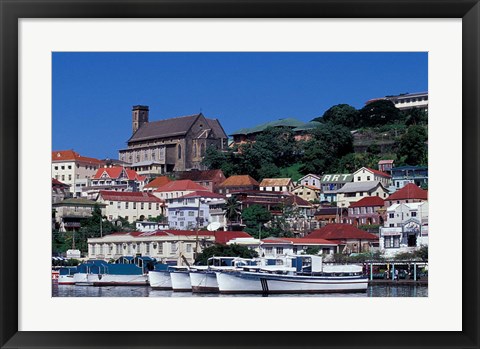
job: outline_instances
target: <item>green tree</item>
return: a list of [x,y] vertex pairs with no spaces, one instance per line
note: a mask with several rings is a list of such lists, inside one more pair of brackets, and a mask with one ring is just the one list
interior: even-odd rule
[[243,222],[246,226],[246,231],[256,238],[260,236],[262,230],[265,223],[269,222],[272,218],[271,213],[267,209],[260,205],[255,204],[247,208],[243,209],[242,214],[241,214]]
[[225,205],[225,216],[228,222],[238,222],[239,219],[241,215],[240,203],[237,198],[237,197],[233,195],[227,199]]
[[258,253],[255,251],[247,247],[235,244],[229,245],[215,244],[206,248],[196,257],[195,264],[198,265],[206,265],[208,259],[215,256],[220,257],[227,257],[254,258],[258,257]]
[[310,246],[305,250],[304,254],[311,255],[318,255],[320,251],[320,247],[316,246]]
[[400,118],[400,112],[391,101],[387,100],[378,100],[365,105],[359,112],[359,121],[361,126],[366,127],[379,126],[392,123]]
[[428,115],[426,111],[417,108],[413,108],[406,111],[405,110],[406,119],[405,123],[407,126],[416,125],[427,125],[428,123]]
[[427,131],[425,127],[417,125],[413,125],[408,128],[406,133],[401,137],[399,147],[397,154],[397,157],[404,158],[405,163],[409,165],[419,165],[428,163],[427,154],[428,156],[428,148],[426,143],[428,139]]
[[339,159],[353,151],[353,138],[349,130],[343,126],[333,125],[328,123],[312,131],[312,139],[305,143],[305,147],[300,170],[303,174],[314,173],[320,174],[334,170]]
[[344,126],[350,129],[353,129],[359,126],[358,121],[359,113],[357,109],[347,104],[339,104],[330,108],[324,113],[322,117],[316,118],[311,121],[316,121],[330,123]]

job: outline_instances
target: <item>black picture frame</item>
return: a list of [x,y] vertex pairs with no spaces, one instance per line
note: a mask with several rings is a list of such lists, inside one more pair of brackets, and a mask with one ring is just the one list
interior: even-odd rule
[[[228,1],[214,0],[111,0],[96,1],[82,0],[0,0],[1,40],[0,44],[1,64],[0,168],[0,259],[0,321],[0,344],[2,348],[106,348],[115,347],[142,348],[159,347],[163,348],[218,347],[245,348],[255,347],[268,348],[306,347],[333,348],[394,348],[478,348],[479,308],[478,296],[479,292],[479,216],[478,212],[479,174],[479,77],[480,7],[478,0],[312,0],[306,1],[284,0],[232,0]],[[18,332],[18,282],[16,265],[18,241],[18,140],[18,18],[183,18],[241,18],[245,17],[266,18],[462,18],[463,109],[462,122],[463,167],[462,171],[463,193],[462,223],[463,231],[452,231],[458,238],[462,232],[462,275],[463,279],[462,308],[463,330],[458,332],[237,332],[100,332]]]

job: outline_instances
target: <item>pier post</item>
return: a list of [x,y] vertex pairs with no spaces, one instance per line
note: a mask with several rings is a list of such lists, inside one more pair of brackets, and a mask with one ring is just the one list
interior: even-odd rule
[[414,281],[417,281],[417,266],[415,262],[414,265]]
[[373,264],[374,263],[370,262],[370,280],[373,280]]

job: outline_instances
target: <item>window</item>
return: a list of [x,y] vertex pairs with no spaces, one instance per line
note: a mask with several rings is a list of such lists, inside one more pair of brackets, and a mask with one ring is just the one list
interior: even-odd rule
[[298,250],[298,249],[295,245],[293,248],[293,253],[296,254],[297,254]]
[[171,245],[171,253],[174,254],[177,252],[178,248],[178,244],[174,242],[172,242]]
[[359,175],[357,178],[357,181],[361,181],[361,177]]
[[117,209],[121,209],[121,202],[117,202]]
[[145,253],[149,255],[150,253],[150,244],[148,243],[146,243],[145,249]]
[[199,211],[199,216],[202,217],[204,216],[204,211],[202,210]]
[[61,169],[64,170],[65,168],[65,166],[61,166]]
[[125,202],[125,209],[128,209],[129,207],[129,202]]
[[370,176],[367,176],[367,181],[370,181]]
[[188,211],[188,216],[193,217],[194,215],[194,211]]
[[144,203],[142,202],[140,206],[140,209],[143,210],[144,208]]
[[65,179],[65,175],[62,175],[62,181],[66,180]]
[[152,209],[152,205],[150,202],[148,205],[148,209],[151,210]]
[[390,222],[389,227],[394,227],[394,225],[395,224],[391,223]]
[[197,157],[197,146],[194,142],[193,147],[193,157]]
[[273,248],[271,247],[266,247],[265,249],[265,253],[268,254],[272,254],[273,250]]
[[359,195],[360,196],[364,196],[364,192],[360,192]]
[[178,159],[181,159],[181,145],[178,145]]
[[113,205],[113,201],[112,201],[108,203],[110,204],[108,205]]
[[418,216],[417,215],[417,212],[411,212],[411,216],[414,217]]
[[70,173],[68,176],[68,180],[72,180],[72,176]]
[[394,213],[389,213],[389,218],[394,218]]
[[68,169],[71,170],[72,168],[72,166],[70,165],[68,165]]
[[156,210],[159,210],[160,208],[159,203],[156,203]]
[[183,227],[184,225],[184,221],[180,221],[180,226]]
[[163,254],[163,243],[159,243],[158,245],[158,249],[157,253],[159,254]]
[[190,244],[186,244],[186,252],[188,253],[192,252],[192,245]]
[[58,170],[58,166],[55,166],[54,169],[57,170]]
[[276,254],[283,254],[283,247],[277,247],[276,250]]
[[180,211],[179,214],[182,218],[184,215],[184,211]]
[[133,202],[133,209],[136,209],[136,202]]

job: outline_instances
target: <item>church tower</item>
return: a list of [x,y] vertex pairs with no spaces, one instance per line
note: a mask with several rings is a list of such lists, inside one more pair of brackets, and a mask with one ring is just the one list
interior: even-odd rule
[[149,111],[149,107],[147,106],[137,105],[132,107],[132,134],[134,134],[144,123],[148,123]]

